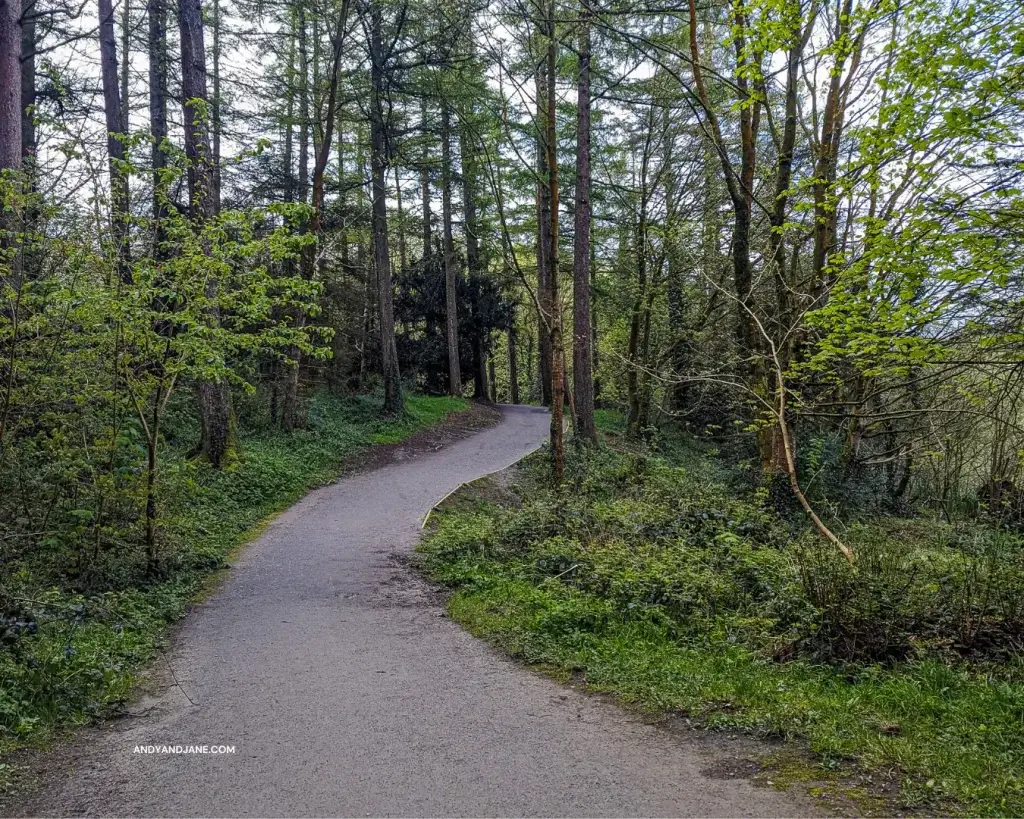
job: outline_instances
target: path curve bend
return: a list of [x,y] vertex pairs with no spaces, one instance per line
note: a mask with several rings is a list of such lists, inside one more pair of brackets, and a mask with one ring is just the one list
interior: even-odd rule
[[[166,687],[133,707],[134,715],[81,734],[67,770],[52,774],[32,812],[53,815],[158,816],[704,816],[806,815],[811,807],[802,798],[756,787],[747,781],[703,773],[716,761],[695,743],[648,724],[608,702],[587,696],[515,665],[447,620],[436,597],[392,555],[414,548],[423,514],[438,500],[461,483],[505,467],[540,446],[548,432],[548,413],[527,407],[502,407],[502,422],[433,453],[417,455],[317,490],[279,517],[243,553],[223,586],[187,618],[166,658]],[[234,754],[158,755],[135,753],[136,745],[234,745]]]

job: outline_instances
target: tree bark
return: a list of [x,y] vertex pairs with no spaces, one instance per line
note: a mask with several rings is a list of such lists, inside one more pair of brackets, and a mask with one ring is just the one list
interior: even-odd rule
[[20,101],[21,127],[21,147],[23,160],[26,165],[34,158],[36,150],[36,129],[33,110],[36,100],[36,26],[34,10],[35,0],[22,0],[21,31],[21,97]]
[[446,306],[446,333],[448,357],[449,393],[453,396],[462,396],[462,381],[460,367],[457,304],[458,275],[453,243],[452,212],[452,174],[450,109],[447,101],[442,101],[441,110],[442,200],[443,242]]
[[120,72],[119,80],[120,84],[121,120],[126,133],[130,128],[130,58],[131,36],[131,0],[122,0],[121,33]]
[[421,131],[423,139],[423,145],[420,162],[420,181],[422,204],[422,238],[423,243],[422,260],[425,266],[431,252],[431,198],[429,172],[429,151],[427,139],[430,132],[427,116],[426,98],[421,98],[420,104],[421,118]]
[[22,167],[21,125],[22,116],[19,110],[21,98],[21,71],[19,63],[22,33],[19,25],[20,5],[13,0],[0,0],[0,170],[17,169]]
[[515,325],[515,313],[513,307],[508,334],[508,358],[510,390],[510,402],[513,404],[520,404],[517,344],[517,333]]
[[553,461],[553,478],[556,484],[561,483],[564,473],[564,408],[565,392],[564,353],[562,334],[558,268],[559,210],[559,189],[556,123],[556,90],[557,46],[555,22],[555,0],[549,0],[547,21],[546,100],[547,109],[545,118],[546,134],[545,140],[550,222],[546,257],[550,307],[549,332],[551,355],[551,414],[550,433]]
[[590,289],[590,241],[591,219],[590,188],[591,181],[590,160],[590,37],[588,0],[582,0],[580,14],[577,102],[577,148],[573,282],[573,387],[577,422],[576,433],[581,439],[593,442],[597,441],[594,411],[594,399]]
[[[459,129],[463,210],[464,215],[463,228],[466,246],[467,269],[470,282],[479,285],[483,272],[481,268],[476,189],[476,157],[473,139],[468,122],[473,107],[471,102]],[[483,322],[479,322],[473,339],[475,364],[474,383],[476,397],[488,400],[494,399],[493,390],[488,391],[488,376],[486,371],[490,345],[487,331],[483,328]],[[470,287],[475,299],[479,300],[480,286]],[[481,306],[478,300],[473,306],[474,312],[479,315]]]
[[[821,133],[818,141],[813,183],[815,225],[811,281],[811,292],[815,307],[822,306],[829,286],[825,279],[825,270],[834,251],[839,213],[835,201],[834,188],[837,174],[839,150],[846,112],[847,96],[845,92],[860,60],[863,34],[849,44],[853,7],[852,0],[844,0],[842,14],[837,17],[834,39],[837,49],[837,60],[830,73],[829,88],[822,117]],[[842,72],[848,54],[852,56],[850,75],[843,83]]]
[[696,0],[688,0],[690,59],[696,93],[710,127],[710,137],[719,158],[734,214],[734,221],[731,242],[734,286],[738,303],[736,334],[741,355],[745,358],[742,365],[757,388],[761,387],[755,355],[758,351],[757,332],[750,312],[752,308],[752,280],[749,238],[751,222],[752,191],[756,158],[756,141],[759,118],[759,103],[748,104],[747,81],[745,69],[747,49],[744,43],[744,22],[740,6],[736,8],[733,22],[734,40],[737,56],[737,71],[736,86],[744,103],[740,112],[740,143],[741,165],[739,173],[735,172],[723,134],[703,80],[700,55],[697,43],[697,17]]
[[300,1],[297,5],[298,13],[296,39],[298,47],[299,73],[299,133],[298,156],[298,201],[306,204],[309,200],[309,172],[310,112],[309,85],[309,58],[307,50],[307,32],[305,6]]
[[161,221],[167,214],[166,187],[163,180],[163,172],[166,166],[166,154],[164,143],[168,136],[167,113],[167,58],[166,25],[167,11],[166,0],[147,0],[149,75],[149,108],[151,139],[151,158],[153,173],[153,217],[156,224],[155,243],[158,254],[162,241]]
[[394,171],[396,190],[396,203],[398,227],[398,237],[399,271],[405,271],[408,265],[406,230],[406,222],[402,199],[402,189],[400,175],[398,166],[396,164]]
[[[219,192],[216,185],[207,114],[209,102],[206,83],[206,62],[201,7],[201,0],[179,0],[179,20],[182,66],[182,91],[186,157],[189,163],[188,178],[190,209],[194,220],[199,224],[216,216],[219,210]],[[202,422],[201,454],[215,467],[220,468],[238,456],[238,443],[229,387],[225,380],[206,380],[199,384],[198,393]],[[212,304],[207,313],[207,320],[215,326],[221,321],[218,305],[219,281],[212,275],[207,278],[206,295]]]
[[404,406],[398,361],[395,335],[392,280],[390,270],[386,194],[386,174],[388,159],[384,114],[385,58],[380,7],[375,3],[369,7],[370,33],[371,109],[370,113],[372,200],[371,230],[373,241],[373,257],[377,282],[381,351],[381,366],[384,384],[384,413],[399,417],[404,411]]
[[537,152],[537,213],[538,229],[537,252],[537,293],[539,344],[539,369],[542,405],[550,407],[552,400],[551,386],[552,380],[552,356],[550,326],[550,284],[548,280],[549,266],[547,256],[550,240],[551,218],[550,186],[548,179],[548,160],[546,144],[547,135],[546,118],[547,83],[544,70],[538,70],[536,78],[538,137]]
[[189,164],[188,176],[191,213],[198,222],[216,216],[219,210],[219,192],[216,188],[210,139],[209,106],[206,79],[207,75],[201,5],[201,0],[179,0],[179,25],[181,42],[182,74],[182,90],[186,157]]
[[219,196],[222,189],[221,136],[222,129],[221,116],[221,16],[219,0],[213,0],[211,17],[212,39],[211,49],[212,67],[211,79],[212,83],[211,117],[212,139],[212,153],[214,168],[215,185]]
[[295,188],[293,172],[294,160],[294,138],[295,98],[294,83],[296,47],[295,18],[293,13],[292,20],[292,29],[289,33],[285,90],[286,101],[284,122],[285,128],[283,154],[284,177],[283,182],[283,194],[284,202],[290,204],[295,202]]
[[596,305],[596,294],[597,290],[596,279],[596,249],[593,242],[591,242],[590,253],[591,324],[591,333],[592,339],[591,343],[594,403],[596,408],[601,392],[600,372],[599,363],[599,351],[598,319]]
[[[21,99],[21,73],[19,63],[22,40],[22,33],[19,26],[20,4],[12,0],[0,0],[0,171],[20,171],[22,167],[22,114],[19,110]],[[0,251],[18,247],[17,234],[20,229],[15,214],[0,212]],[[16,291],[20,289],[22,276],[20,254],[15,252],[6,265],[0,266],[0,287],[9,286]],[[18,323],[17,299],[5,311],[14,331],[9,345],[10,354],[7,397],[14,369],[14,347]],[[5,398],[3,408],[6,412],[0,413],[0,441],[3,437],[8,402]]]
[[[312,185],[311,211],[307,228],[316,240],[304,248],[301,261],[301,275],[307,281],[312,281],[316,273],[315,269],[317,253],[322,237],[322,222],[325,199],[325,174],[331,153],[337,108],[338,91],[345,35],[347,28],[348,0],[342,0],[336,28],[331,34],[331,71],[328,82],[328,94],[321,129],[321,139],[315,149]],[[291,350],[291,358],[295,363],[288,372],[284,390],[282,414],[282,426],[289,430],[305,424],[299,394],[302,359],[302,351],[296,347]],[[293,323],[298,328],[304,328],[307,318],[303,310],[297,308]],[[308,114],[308,89],[305,77],[307,69],[303,68],[303,106]],[[307,153],[306,146],[300,145],[300,167]],[[307,123],[305,134],[307,139],[310,131]],[[299,37],[305,33],[300,30]]]
[[641,345],[644,307],[648,289],[648,206],[649,202],[648,175],[651,156],[651,143],[653,128],[653,104],[649,111],[642,153],[640,175],[640,198],[636,223],[634,255],[636,260],[637,288],[630,315],[630,326],[627,349],[627,402],[628,406],[627,435],[634,438],[639,436],[642,430],[643,406],[643,397],[640,381],[640,370],[642,366]]
[[123,140],[125,136],[124,107],[120,92],[119,64],[117,58],[113,8],[111,0],[99,0],[99,37],[105,120],[107,132],[108,163],[111,195],[111,224],[114,239],[118,278],[123,282],[129,282],[131,278],[128,238],[129,219],[128,180],[123,165],[125,158],[125,148]]
[[[797,128],[798,87],[800,62],[805,41],[797,31],[793,33],[794,39],[788,52],[786,77],[783,132],[778,154],[774,202],[771,215],[768,259],[772,269],[776,298],[775,322],[772,326],[777,359],[784,371],[788,367],[790,356],[790,326],[792,309],[786,259],[784,227],[787,215]],[[780,423],[776,423],[759,431],[759,446],[762,471],[768,476],[774,476],[788,470]],[[808,23],[807,36],[811,32]]]

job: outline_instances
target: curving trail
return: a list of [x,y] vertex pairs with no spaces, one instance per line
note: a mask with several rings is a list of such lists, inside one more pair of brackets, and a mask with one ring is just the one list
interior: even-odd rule
[[[445,618],[437,598],[392,555],[412,549],[426,509],[460,483],[504,467],[538,447],[548,434],[548,414],[526,407],[503,407],[501,423],[433,453],[415,456],[317,490],[281,516],[247,549],[220,590],[187,618],[154,684],[164,683],[127,718],[83,733],[46,776],[45,791],[27,810],[35,814],[235,816],[509,816],[807,815],[815,810],[808,799],[701,772],[721,765],[728,743],[691,740],[647,724],[621,709],[515,666]],[[133,753],[136,744],[234,744],[235,755],[145,755]]]

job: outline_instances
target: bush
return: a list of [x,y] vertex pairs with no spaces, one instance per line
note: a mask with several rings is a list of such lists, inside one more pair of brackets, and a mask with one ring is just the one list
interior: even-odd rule
[[852,793],[849,760],[858,759],[862,783],[898,777],[905,801],[939,814],[961,807],[973,815],[1024,815],[1024,666],[1019,649],[1024,627],[1024,549],[1019,535],[990,529],[953,527],[934,520],[884,517],[842,531],[859,558],[855,569],[797,519],[776,513],[766,490],[756,491],[716,460],[698,456],[693,447],[663,446],[673,462],[643,453],[569,450],[567,480],[559,492],[548,485],[549,464],[541,455],[529,462],[518,484],[522,502],[506,509],[476,497],[470,513],[462,496],[435,518],[440,526],[423,546],[428,573],[456,589],[450,603],[451,616],[512,654],[563,677],[574,675],[596,692],[609,692],[644,708],[681,714],[703,726],[751,729],[781,738],[804,738],[822,765],[799,773],[817,784],[834,775],[844,796]]
[[855,570],[812,532],[775,512],[765,493],[739,499],[720,478],[720,469],[689,454],[683,467],[639,452],[571,451],[567,486],[559,493],[546,489],[546,467],[537,464],[527,476],[522,507],[446,518],[428,548],[439,566],[465,560],[506,562],[532,584],[554,581],[606,600],[622,618],[651,621],[665,627],[681,642],[698,644],[721,636],[779,660],[801,656],[832,663],[890,663],[927,656],[1002,659],[1020,648],[1024,624],[1024,552],[1019,535],[993,530],[956,528],[933,521],[890,518],[850,527],[844,536],[859,556]]
[[363,445],[403,440],[416,430],[467,406],[461,399],[410,396],[404,420],[380,420],[378,398],[363,396],[341,400],[321,394],[310,399],[308,428],[291,434],[270,430],[243,430],[245,457],[230,469],[219,470],[187,457],[186,450],[168,447],[161,487],[161,573],[148,572],[140,526],[116,532],[111,523],[97,538],[95,516],[82,514],[85,523],[62,532],[59,539],[34,543],[32,549],[0,553],[0,637],[0,752],[54,726],[78,723],[100,714],[129,695],[134,672],[154,655],[167,624],[180,616],[212,571],[224,566],[231,549],[243,542],[266,517],[290,504],[310,489],[336,478],[343,460]]
[[798,549],[802,593],[817,612],[814,631],[803,638],[804,651],[820,659],[868,662],[890,662],[928,655],[1002,659],[1021,649],[1024,630],[1024,551],[1017,536],[994,530],[972,530],[894,520],[874,525],[853,527],[847,538],[859,557],[855,572],[831,550],[812,540]]

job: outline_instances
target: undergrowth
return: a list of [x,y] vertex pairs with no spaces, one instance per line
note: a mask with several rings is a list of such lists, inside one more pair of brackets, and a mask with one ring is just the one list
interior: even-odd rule
[[740,728],[807,743],[825,769],[841,764],[898,772],[904,803],[988,815],[1024,815],[1024,663],[1019,656],[1024,620],[1024,549],[1018,536],[988,529],[962,529],[923,519],[883,518],[848,526],[843,535],[860,556],[853,571],[797,519],[780,516],[760,493],[737,494],[721,461],[674,443],[662,447],[666,458],[622,447],[572,455],[562,491],[550,488],[543,456],[527,464],[516,488],[518,503],[457,502],[438,516],[438,527],[423,547],[426,571],[455,590],[449,607],[454,618],[521,659],[565,674],[582,674],[591,690],[611,693],[644,708],[685,714],[708,728]]
[[91,555],[89,576],[72,577],[66,570],[75,560],[25,561],[0,582],[0,753],[28,742],[45,740],[54,728],[84,723],[128,698],[138,670],[154,656],[170,623],[182,616],[212,572],[224,567],[230,551],[250,538],[268,517],[292,504],[309,490],[337,478],[343,460],[365,446],[400,442],[416,431],[468,406],[463,399],[409,396],[404,419],[392,421],[379,420],[379,400],[369,396],[338,400],[322,395],[311,400],[307,428],[288,434],[267,430],[243,434],[244,459],[230,470],[216,471],[186,456],[184,451],[171,452],[166,459],[164,491],[167,512],[162,520],[161,577],[144,579],[145,554],[142,545]]

